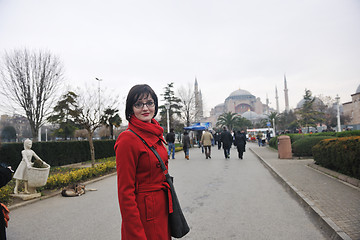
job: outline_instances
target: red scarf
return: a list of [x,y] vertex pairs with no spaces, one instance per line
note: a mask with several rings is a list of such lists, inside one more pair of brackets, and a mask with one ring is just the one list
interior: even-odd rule
[[129,128],[144,138],[145,141],[151,146],[152,146],[160,140],[165,143],[165,141],[163,138],[163,129],[160,125],[155,119],[151,119],[151,123],[145,122],[144,122],[135,117],[135,115],[132,115],[129,122],[128,128]]

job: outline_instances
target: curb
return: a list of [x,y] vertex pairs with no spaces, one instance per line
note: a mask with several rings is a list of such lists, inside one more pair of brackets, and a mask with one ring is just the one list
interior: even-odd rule
[[[45,196],[41,196],[40,198],[33,199],[9,206],[8,208],[10,211],[16,209],[33,203],[39,201],[56,196],[60,194],[62,190],[53,190],[55,191]],[[116,170],[115,172],[92,179],[88,181],[81,183],[85,185],[89,184],[102,180],[106,178],[117,174]]]
[[303,194],[275,169],[269,164],[251,148],[249,147],[251,151],[263,164],[276,178],[280,182],[281,182],[286,189],[288,191],[299,200],[300,204],[311,214],[320,226],[320,227],[329,237],[329,239],[336,240],[351,240],[351,238],[339,227],[328,217],[318,208],[315,205],[312,201]]

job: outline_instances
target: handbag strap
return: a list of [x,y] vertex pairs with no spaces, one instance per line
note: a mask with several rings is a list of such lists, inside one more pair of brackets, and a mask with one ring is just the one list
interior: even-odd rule
[[168,170],[167,169],[163,161],[158,153],[153,146],[149,146],[145,140],[135,132],[133,130],[129,129],[128,130],[133,133],[138,137],[139,137],[142,142],[154,153],[158,160],[161,166],[161,168],[163,172],[166,177],[166,178],[170,178],[170,177],[169,173],[164,173]]

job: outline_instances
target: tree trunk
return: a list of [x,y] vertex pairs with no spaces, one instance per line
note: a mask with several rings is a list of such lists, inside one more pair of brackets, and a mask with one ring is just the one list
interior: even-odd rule
[[91,162],[93,168],[95,165],[95,153],[93,141],[93,132],[92,132],[88,130],[87,129],[88,133],[88,139],[90,148],[91,158]]
[[114,133],[113,129],[113,125],[111,123],[110,127],[110,131],[111,139],[112,141],[114,139],[113,134],[114,136],[113,131]]

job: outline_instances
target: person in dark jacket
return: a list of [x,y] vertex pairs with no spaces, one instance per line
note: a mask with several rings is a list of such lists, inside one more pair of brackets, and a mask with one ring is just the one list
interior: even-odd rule
[[172,153],[172,159],[175,159],[175,135],[174,130],[175,129],[171,128],[169,133],[166,136],[166,140],[168,144],[168,157],[170,160],[171,151]]
[[243,152],[245,152],[246,138],[244,131],[237,131],[235,134],[234,140],[234,144],[237,148],[238,153],[238,157],[241,159],[243,159]]
[[222,149],[221,148],[221,146],[220,133],[216,132],[215,135],[214,139],[215,137],[215,144],[219,145],[218,146],[218,150]]
[[[13,172],[11,168],[11,166],[7,166],[6,164],[2,163],[0,165],[0,187],[2,187],[6,185],[12,178],[12,174]],[[6,230],[7,224],[5,221],[3,211],[4,207],[7,210],[1,203],[0,216],[0,239],[2,240],[6,240]]]
[[230,132],[228,131],[227,131],[226,127],[223,127],[223,130],[220,136],[221,141],[223,146],[225,158],[230,158],[230,150],[233,140],[233,138]]
[[183,150],[185,154],[185,157],[188,161],[189,159],[189,154],[190,142],[190,138],[187,131],[186,132],[185,130],[184,135],[182,140]]

